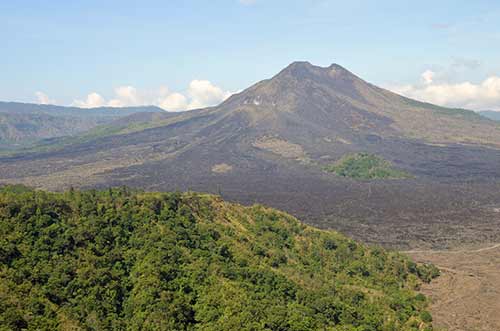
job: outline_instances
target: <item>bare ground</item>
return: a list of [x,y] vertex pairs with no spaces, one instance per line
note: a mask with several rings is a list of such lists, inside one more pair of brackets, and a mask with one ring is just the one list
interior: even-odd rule
[[422,292],[432,299],[431,310],[436,328],[451,331],[491,331],[500,330],[500,243],[486,245],[480,248],[473,248],[450,251],[411,251],[405,252],[419,262],[431,262],[440,268],[442,275],[431,283],[422,288]]

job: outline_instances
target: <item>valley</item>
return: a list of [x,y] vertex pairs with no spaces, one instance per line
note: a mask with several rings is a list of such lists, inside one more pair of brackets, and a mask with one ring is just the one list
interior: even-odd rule
[[430,298],[431,302],[430,309],[433,315],[435,327],[450,331],[487,331],[500,329],[500,317],[498,313],[500,309],[500,271],[497,267],[500,263],[500,244],[485,245],[481,244],[480,248],[466,248],[448,251],[410,251],[406,253],[417,261],[436,264],[441,271],[441,276],[430,284],[423,286],[422,292]]

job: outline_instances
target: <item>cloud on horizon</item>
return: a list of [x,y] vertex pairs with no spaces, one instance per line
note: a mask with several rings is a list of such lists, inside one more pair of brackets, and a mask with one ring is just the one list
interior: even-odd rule
[[36,101],[37,103],[46,105],[47,104],[54,104],[55,102],[55,100],[49,98],[47,94],[43,93],[44,92],[37,91],[36,93],[35,91]]
[[[75,99],[70,105],[83,108],[107,107],[122,107],[137,106],[154,105],[169,111],[182,111],[213,106],[217,105],[227,99],[232,93],[224,90],[207,80],[193,80],[184,93],[172,91],[167,86],[162,86],[155,90],[139,90],[132,86],[121,86],[114,89],[114,94],[112,98],[107,99],[97,92],[92,92],[82,99]],[[35,94],[39,103],[47,104],[55,102],[42,92],[36,92]]]
[[493,110],[500,111],[500,76],[491,76],[479,83],[472,83],[468,81],[460,82],[451,82],[444,80],[437,80],[438,75],[435,71],[427,70],[421,74],[421,81],[414,84],[395,86],[389,86],[388,89],[396,93],[418,100],[448,107],[469,109],[478,111],[483,110]]
[[[389,90],[410,98],[443,106],[476,110],[491,110],[500,111],[500,76],[491,76],[481,82],[475,83],[467,81],[458,82],[446,71],[428,69],[423,72],[418,82],[411,84],[386,86]],[[218,105],[233,94],[215,85],[207,80],[193,80],[184,92],[171,91],[166,85],[154,90],[140,90],[132,86],[122,86],[115,88],[113,96],[107,99],[97,92],[91,92],[85,98],[72,100],[71,106],[90,108],[107,106],[118,107],[155,105],[167,111],[182,111]],[[43,104],[56,104],[56,102],[43,92],[36,91],[36,103]],[[480,64],[476,61],[459,59],[454,62],[452,66],[475,67]]]

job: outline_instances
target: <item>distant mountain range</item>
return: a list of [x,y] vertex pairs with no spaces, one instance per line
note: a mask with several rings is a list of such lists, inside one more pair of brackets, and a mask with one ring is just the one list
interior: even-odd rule
[[159,113],[164,111],[160,108],[151,106],[141,107],[112,108],[108,107],[85,109],[74,107],[66,107],[50,105],[42,105],[12,102],[0,102],[0,149],[19,147],[25,147],[39,142],[44,139],[66,136],[73,136],[92,129],[100,125],[109,124],[118,119],[137,113]]
[[[157,190],[194,190],[218,193],[229,199],[246,203],[258,201],[283,209],[324,226],[332,226],[325,219],[335,218],[336,222],[347,219],[388,220],[402,214],[406,215],[408,222],[420,221],[449,207],[462,212],[455,220],[464,218],[469,205],[458,202],[469,198],[479,202],[497,195],[500,177],[500,124],[471,111],[445,108],[409,99],[368,83],[337,64],[324,68],[305,62],[295,62],[272,78],[259,82],[216,107],[180,113],[161,113],[157,115],[131,115],[74,137],[55,139],[16,155],[0,158],[0,182],[19,183],[55,190],[71,187],[97,187],[113,185],[126,185]],[[373,156],[383,164],[390,164],[396,173],[408,174],[401,179],[362,181],[341,177],[324,170],[344,157],[356,153]],[[480,186],[463,189],[464,182],[484,182]],[[350,232],[349,224],[335,226]],[[403,241],[394,230],[396,245]],[[358,231],[355,235],[368,239]]]
[[493,120],[500,121],[500,111],[482,111],[478,113],[485,117]]

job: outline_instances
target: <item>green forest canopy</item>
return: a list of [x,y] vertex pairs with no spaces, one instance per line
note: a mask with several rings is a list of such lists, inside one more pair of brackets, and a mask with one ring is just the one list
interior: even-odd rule
[[302,224],[291,216],[259,205],[248,207],[227,203],[214,196],[195,194],[133,192],[126,188],[82,192],[71,190],[65,193],[50,193],[17,187],[6,187],[0,190],[0,330],[312,330],[367,331],[432,330],[425,297],[414,291],[420,285],[438,274],[433,266],[418,265],[397,253],[358,244],[335,232],[319,230]]
[[333,164],[326,167],[327,171],[332,172],[339,176],[363,180],[378,179],[398,179],[409,178],[412,176],[403,171],[395,169],[391,163],[379,156],[367,153],[355,153],[346,155]]

